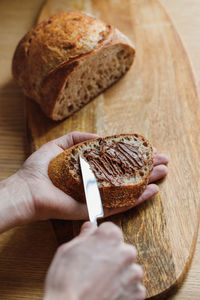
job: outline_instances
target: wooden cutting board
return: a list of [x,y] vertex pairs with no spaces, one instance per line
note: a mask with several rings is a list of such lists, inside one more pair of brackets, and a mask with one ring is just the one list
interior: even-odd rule
[[[147,289],[147,298],[158,298],[163,299],[166,294],[181,283],[188,268],[194,251],[198,228],[200,213],[199,201],[200,185],[200,173],[199,169],[200,151],[200,135],[199,130],[200,114],[197,91],[189,60],[179,37],[164,9],[157,0],[126,0],[73,1],[67,0],[48,0],[44,6],[39,17],[39,21],[55,13],[69,9],[75,9],[89,12],[116,26],[133,40],[136,46],[136,58],[133,66],[127,75],[115,85],[71,117],[62,122],[54,122],[46,118],[35,103],[26,100],[26,110],[28,134],[33,150],[37,149],[46,142],[73,130],[95,132],[103,136],[115,134],[136,132],[148,137],[159,151],[167,153],[170,157],[169,172],[167,179],[159,183],[160,191],[158,195],[148,202],[126,213],[108,219],[119,225],[123,231],[125,241],[136,246],[139,254],[138,261],[145,269],[144,283]],[[80,222],[58,222],[53,224],[59,241],[67,240],[79,232]]]

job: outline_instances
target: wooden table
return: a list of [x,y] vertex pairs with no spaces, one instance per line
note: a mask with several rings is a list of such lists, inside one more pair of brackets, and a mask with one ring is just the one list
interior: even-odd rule
[[[0,179],[4,179],[16,171],[21,165],[27,155],[25,127],[23,113],[23,97],[19,89],[14,82],[11,75],[11,61],[14,49],[19,40],[23,35],[35,22],[38,12],[44,1],[40,0],[31,1],[21,0],[1,0],[0,5],[0,58],[1,62],[0,77]],[[0,299],[42,299],[45,274],[56,248],[56,242],[55,237],[49,222],[39,222],[11,230],[0,236]],[[200,7],[199,0],[182,1],[166,0],[161,0],[172,19],[183,41],[191,59],[195,74],[198,87],[200,91],[200,39],[199,35],[200,19]],[[179,291],[170,299],[177,300],[200,299],[200,233],[191,268],[188,275]]]

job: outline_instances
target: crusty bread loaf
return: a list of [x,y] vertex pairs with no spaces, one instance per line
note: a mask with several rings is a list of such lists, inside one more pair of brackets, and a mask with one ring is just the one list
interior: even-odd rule
[[85,199],[79,162],[79,157],[80,155],[88,161],[97,179],[102,201],[104,207],[120,207],[133,205],[136,200],[142,194],[148,183],[150,173],[153,167],[153,150],[149,141],[142,136],[137,134],[130,134],[128,135],[116,135],[111,137],[101,138],[94,140],[90,140],[76,145],[63,152],[50,162],[48,170],[49,177],[56,186],[77,200],[83,202]]
[[39,24],[29,31],[19,43],[14,54],[12,68],[14,77],[26,96],[37,101],[46,115],[54,120],[60,120],[69,116],[73,113],[78,110],[99,94],[116,82],[120,77],[126,73],[132,64],[135,52],[134,47],[127,37],[116,29],[93,17],[80,12],[70,11],[68,12],[55,15]]

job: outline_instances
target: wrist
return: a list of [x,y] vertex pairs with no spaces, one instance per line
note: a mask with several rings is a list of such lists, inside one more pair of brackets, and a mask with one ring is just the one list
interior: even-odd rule
[[33,220],[34,212],[32,201],[32,196],[28,186],[25,180],[20,175],[19,171],[8,178],[0,182],[0,232],[3,232],[14,227],[19,225],[23,225]]

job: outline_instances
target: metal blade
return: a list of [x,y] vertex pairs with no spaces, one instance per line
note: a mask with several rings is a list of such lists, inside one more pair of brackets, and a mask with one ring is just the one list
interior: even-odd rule
[[90,221],[96,224],[97,226],[97,218],[103,217],[104,215],[101,199],[99,191],[97,182],[94,174],[90,167],[89,163],[87,163],[80,155],[80,163],[84,188],[87,205],[89,216]]

